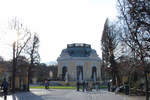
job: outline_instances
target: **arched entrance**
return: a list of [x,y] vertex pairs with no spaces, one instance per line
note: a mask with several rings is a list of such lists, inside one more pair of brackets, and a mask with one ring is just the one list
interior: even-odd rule
[[83,80],[83,66],[79,66],[81,65],[77,66],[77,81],[80,82]]
[[67,71],[67,67],[65,66],[63,66],[62,71],[62,80],[65,80],[65,76]]
[[96,66],[93,66],[92,69],[92,80],[95,81],[96,81],[97,75],[97,70]]

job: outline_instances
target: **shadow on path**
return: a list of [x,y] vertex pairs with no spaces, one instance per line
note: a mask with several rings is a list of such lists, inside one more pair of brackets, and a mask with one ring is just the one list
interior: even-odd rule
[[33,94],[35,93],[29,92],[23,92],[21,93],[16,93],[12,95],[12,100],[45,100],[40,96]]

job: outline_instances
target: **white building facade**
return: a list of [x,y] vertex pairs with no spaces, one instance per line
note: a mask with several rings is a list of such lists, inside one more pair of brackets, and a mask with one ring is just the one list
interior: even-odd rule
[[[87,44],[76,43],[74,44],[68,44],[66,49],[63,49],[60,55],[57,60],[58,62],[58,77],[65,81],[66,79],[66,77],[68,81],[82,81],[80,80],[89,81],[100,81],[101,79],[101,61],[97,54],[95,50],[91,48],[91,45]],[[67,77],[66,76],[67,74]]]

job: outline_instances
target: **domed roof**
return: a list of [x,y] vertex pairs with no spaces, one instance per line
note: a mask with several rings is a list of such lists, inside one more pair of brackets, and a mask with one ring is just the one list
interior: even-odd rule
[[73,60],[78,59],[82,59],[87,60],[88,59],[98,61],[100,61],[100,57],[99,59],[97,52],[96,54],[96,50],[92,49],[91,46],[92,45],[86,44],[80,44],[74,43],[76,44],[68,44],[66,49],[63,49],[60,55],[57,59],[57,61],[62,61],[71,60],[75,59]]
[[91,53],[93,54],[94,52],[96,55],[96,51],[93,49],[91,49],[91,45],[87,44],[79,43],[75,43],[73,44],[68,44],[66,49],[64,49],[62,50],[62,54],[61,55],[67,54],[72,57],[88,57],[92,54]]

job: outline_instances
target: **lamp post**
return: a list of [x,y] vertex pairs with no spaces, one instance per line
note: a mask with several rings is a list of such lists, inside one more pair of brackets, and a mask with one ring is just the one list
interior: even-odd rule
[[12,92],[15,92],[15,87],[16,73],[16,67],[17,61],[17,57],[16,53],[18,52],[16,49],[17,42],[18,38],[18,34],[15,33],[15,31],[12,31],[12,32],[14,35],[12,39],[13,45],[12,43],[13,49],[13,56],[12,69]]

